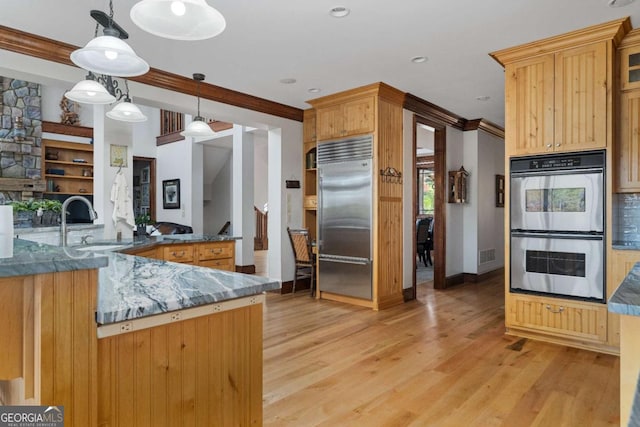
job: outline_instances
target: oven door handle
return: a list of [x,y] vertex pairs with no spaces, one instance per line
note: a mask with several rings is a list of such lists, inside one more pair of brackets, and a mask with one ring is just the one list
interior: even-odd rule
[[599,173],[604,174],[604,168],[583,168],[585,169],[561,170],[554,170],[526,171],[521,172],[517,171],[511,171],[511,178],[520,178],[536,176],[545,176],[568,175],[584,174],[593,173]]
[[512,232],[510,237],[528,237],[535,238],[558,239],[563,239],[586,240],[603,240],[603,235],[601,234],[570,233],[561,233],[545,232],[541,233],[523,232]]

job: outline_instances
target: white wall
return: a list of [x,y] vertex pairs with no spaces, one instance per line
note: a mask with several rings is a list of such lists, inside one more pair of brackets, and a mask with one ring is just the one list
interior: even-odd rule
[[265,203],[268,201],[268,182],[266,178],[268,175],[268,145],[267,136],[262,133],[256,133],[254,136],[254,205],[258,208],[263,211]]
[[[69,84],[69,86],[65,88],[61,86],[43,84],[41,87],[42,99],[41,108],[42,120],[51,122],[60,123],[61,119],[61,112],[60,103],[65,93],[73,87],[73,84]],[[79,116],[81,126],[89,127],[93,127],[93,106],[86,104],[77,104],[79,107],[77,111]]]
[[[189,140],[193,139],[188,137],[189,141],[183,140],[157,147],[156,194],[156,221],[163,221],[172,222],[185,225],[193,226],[192,215],[192,194],[191,190],[192,184],[192,151],[193,143]],[[164,209],[162,199],[163,193],[162,180],[180,179],[180,209]]]
[[[136,104],[147,118],[147,122],[138,123],[133,126],[133,144],[134,156],[156,158],[157,154],[156,138],[160,133],[160,109]],[[135,104],[135,99],[132,100]]]
[[[464,264],[463,269],[464,273],[482,274],[504,266],[504,208],[495,208],[495,174],[504,174],[504,140],[485,132],[477,131],[464,132],[464,165],[466,170],[470,172],[468,179],[468,203],[463,205],[464,229],[464,250],[463,254]],[[495,260],[480,264],[480,251],[495,249]]]
[[478,204],[479,208],[478,223],[478,250],[495,249],[495,260],[478,266],[478,275],[504,266],[505,261],[504,246],[504,208],[495,207],[495,174],[504,175],[504,140],[483,131],[478,131],[478,154],[479,169]]
[[206,234],[216,234],[227,221],[231,221],[231,199],[232,177],[232,165],[230,159],[230,152],[225,151],[228,160],[220,170],[210,187],[211,195],[211,201],[204,201],[204,219],[203,232]]
[[[463,257],[459,256],[464,252],[464,235],[465,231],[464,214],[464,204],[446,203],[445,211],[446,219],[446,266],[445,273],[447,277],[455,275],[463,272]],[[446,131],[446,171],[457,170],[461,167],[464,157],[463,132],[447,126]],[[438,257],[437,252],[433,256]],[[435,221],[440,220],[435,217]]]

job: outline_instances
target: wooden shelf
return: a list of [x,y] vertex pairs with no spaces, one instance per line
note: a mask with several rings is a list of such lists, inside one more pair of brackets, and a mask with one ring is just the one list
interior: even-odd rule
[[72,175],[63,175],[49,174],[45,174],[45,178],[56,179],[70,179],[89,180],[93,181],[93,177],[76,176]]
[[79,195],[88,196],[86,195],[92,196],[93,194],[94,193],[84,192],[86,193],[80,192],[67,192],[62,191],[58,192],[45,192],[42,194],[59,195]]
[[47,163],[63,165],[80,166],[88,167],[92,167],[95,165],[92,163],[74,162],[55,160],[51,160],[45,159],[46,164]]
[[[89,195],[93,194],[93,176],[83,176],[87,172],[93,175],[93,145],[63,141],[44,139],[43,144],[44,155],[42,175],[46,183],[47,195],[53,194],[64,195]],[[62,170],[65,175],[60,175],[47,172],[54,169]],[[57,159],[47,159],[46,155],[55,156]],[[73,159],[81,159],[86,162],[74,162]],[[59,191],[50,191],[55,189]]]

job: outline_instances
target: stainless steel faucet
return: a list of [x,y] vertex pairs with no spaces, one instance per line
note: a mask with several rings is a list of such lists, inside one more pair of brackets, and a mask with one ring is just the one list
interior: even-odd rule
[[90,218],[93,222],[97,218],[97,214],[94,209],[90,201],[86,198],[82,196],[71,196],[64,201],[62,205],[61,226],[61,238],[62,246],[65,247],[67,246],[67,221],[66,223],[67,208],[70,203],[74,201],[82,201],[88,208]]

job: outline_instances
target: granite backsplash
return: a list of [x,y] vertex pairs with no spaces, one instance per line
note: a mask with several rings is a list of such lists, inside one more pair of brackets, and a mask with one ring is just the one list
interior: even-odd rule
[[640,243],[640,193],[618,193],[613,195],[612,212],[613,216],[612,220],[613,230],[612,240],[621,244]]

